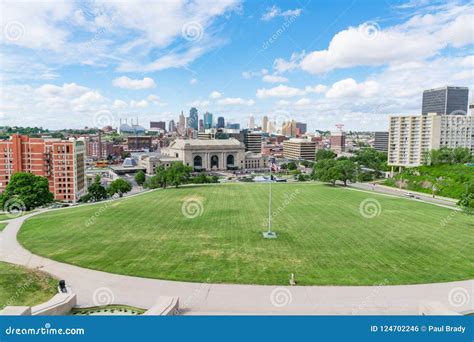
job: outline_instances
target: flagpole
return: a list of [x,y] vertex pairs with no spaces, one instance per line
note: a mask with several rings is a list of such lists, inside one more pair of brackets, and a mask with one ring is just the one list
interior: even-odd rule
[[273,183],[272,176],[272,168],[275,163],[273,159],[270,164],[270,177],[269,182],[270,182],[269,186],[269,190],[268,211],[268,231],[264,232],[263,233],[263,237],[268,239],[272,239],[277,238],[277,237],[276,233],[272,232],[272,181]]
[[271,214],[272,196],[272,170],[273,162],[270,167],[270,175],[269,194],[269,200],[268,219],[268,233],[271,234]]

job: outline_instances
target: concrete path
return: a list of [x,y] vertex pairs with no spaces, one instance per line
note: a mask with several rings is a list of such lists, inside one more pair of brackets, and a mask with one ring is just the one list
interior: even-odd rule
[[345,314],[417,315],[421,304],[434,301],[449,309],[459,312],[474,311],[473,299],[474,280],[456,282],[420,285],[384,286],[382,282],[379,286],[301,286],[289,287],[246,285],[230,285],[180,282],[124,276],[81,268],[34,255],[22,247],[16,240],[16,236],[25,219],[45,210],[41,210],[9,221],[8,225],[0,235],[0,260],[44,271],[60,279],[65,279],[70,288],[77,294],[78,305],[86,307],[113,303],[130,305],[143,308],[150,308],[157,300],[158,296],[179,296],[183,314],[203,315],[210,314],[218,315],[225,314],[285,314],[289,315],[310,314],[340,315]]

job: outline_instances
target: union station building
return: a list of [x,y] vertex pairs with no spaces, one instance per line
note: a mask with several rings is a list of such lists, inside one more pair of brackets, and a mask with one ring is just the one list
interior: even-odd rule
[[154,174],[158,165],[163,165],[167,168],[173,161],[179,161],[186,165],[191,166],[194,171],[219,171],[249,169],[263,169],[267,167],[268,158],[261,154],[250,152],[245,152],[245,144],[233,138],[227,139],[204,140],[198,139],[177,139],[171,143],[169,147],[162,149],[160,156],[143,156],[139,162],[146,170],[146,174]]

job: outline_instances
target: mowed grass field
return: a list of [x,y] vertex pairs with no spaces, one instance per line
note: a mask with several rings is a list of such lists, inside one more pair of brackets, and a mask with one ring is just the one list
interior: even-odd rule
[[39,304],[48,300],[54,296],[57,292],[56,287],[58,281],[45,273],[38,271],[29,270],[23,267],[3,262],[0,262],[0,310],[9,305],[20,306],[31,306]]
[[[19,232],[19,240],[26,248],[39,255],[88,268],[129,275],[174,280],[222,283],[271,284],[287,285],[290,274],[294,273],[298,285],[344,285],[407,284],[441,282],[474,278],[474,219],[460,212],[408,199],[391,197],[314,183],[273,184],[273,206],[274,228],[278,235],[277,240],[267,240],[262,237],[268,215],[268,184],[250,184],[198,185],[160,190],[117,201],[54,211],[29,218]],[[197,218],[183,216],[183,202],[189,216],[195,214],[192,209],[197,209]],[[361,203],[366,204],[361,212]]]

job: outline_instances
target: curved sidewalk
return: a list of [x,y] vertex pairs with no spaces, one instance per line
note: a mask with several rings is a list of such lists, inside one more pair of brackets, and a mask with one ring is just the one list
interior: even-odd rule
[[44,271],[60,279],[65,279],[68,285],[77,296],[79,306],[92,306],[111,302],[145,308],[150,308],[157,300],[158,296],[178,296],[184,314],[285,314],[289,315],[308,314],[342,315],[359,314],[402,315],[419,315],[419,305],[429,302],[439,302],[448,309],[459,312],[474,311],[473,299],[474,287],[474,280],[445,283],[412,285],[384,286],[282,286],[234,285],[179,282],[119,275],[96,271],[58,262],[32,254],[21,246],[15,238],[24,220],[43,211],[43,210],[7,221],[8,225],[0,234],[0,260]]

